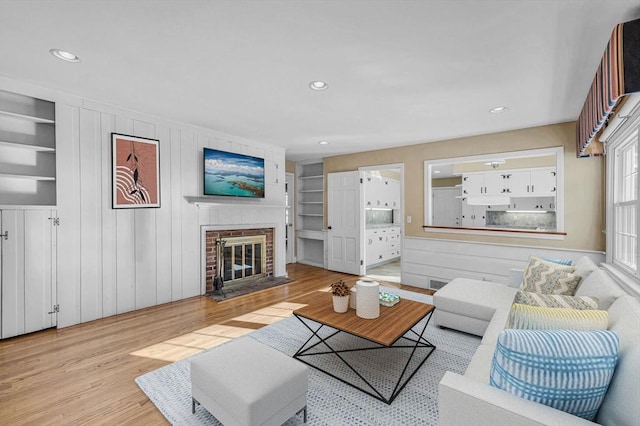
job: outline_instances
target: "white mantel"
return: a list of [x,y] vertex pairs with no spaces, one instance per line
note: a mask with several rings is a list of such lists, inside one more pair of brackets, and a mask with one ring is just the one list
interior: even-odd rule
[[248,207],[271,208],[276,208],[285,209],[286,205],[276,204],[271,204],[262,200],[241,200],[245,202],[239,202],[240,200],[234,198],[232,202],[220,199],[220,197],[208,196],[184,196],[184,198],[188,203],[196,205],[200,208],[215,207]]

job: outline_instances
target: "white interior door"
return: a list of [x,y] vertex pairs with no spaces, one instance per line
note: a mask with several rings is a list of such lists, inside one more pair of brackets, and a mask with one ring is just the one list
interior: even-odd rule
[[294,187],[294,173],[285,173],[285,201],[286,205],[285,210],[285,234],[286,256],[286,262],[287,264],[295,262],[295,258],[294,253],[295,249],[294,245],[295,239],[294,230],[295,228],[293,206],[295,205],[294,194],[295,194]]
[[2,296],[1,305],[1,337],[5,338],[40,330],[55,326],[57,317],[54,307],[55,302],[55,228],[51,222],[55,212],[43,210],[2,210],[0,222],[2,232],[1,275]]
[[363,214],[363,201],[362,180],[363,172],[350,172],[328,173],[327,191],[328,211],[328,232],[327,236],[328,244],[328,269],[356,275],[364,275],[364,262],[362,258],[363,250],[364,225]]

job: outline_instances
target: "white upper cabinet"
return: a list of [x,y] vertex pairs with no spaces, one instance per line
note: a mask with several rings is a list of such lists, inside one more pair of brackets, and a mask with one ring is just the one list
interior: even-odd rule
[[521,170],[510,173],[509,178],[509,189],[511,197],[540,197],[555,196],[557,188],[555,168],[542,168],[538,169]]
[[365,175],[365,179],[364,183],[365,187],[365,207],[374,208],[388,208],[395,209],[400,208],[400,182],[397,180],[382,176],[377,173],[366,172]]
[[474,173],[464,174],[462,186],[463,190],[463,195],[468,196],[484,196],[505,195],[508,191],[507,189],[506,174],[501,172],[484,172],[482,173]]

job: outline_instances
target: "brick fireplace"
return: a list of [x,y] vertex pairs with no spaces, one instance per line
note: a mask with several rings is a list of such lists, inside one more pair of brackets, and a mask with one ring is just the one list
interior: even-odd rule
[[[247,229],[211,230],[205,230],[205,262],[206,292],[214,291],[214,277],[218,275],[217,266],[218,262],[217,255],[218,251],[216,243],[221,240],[229,243],[224,250],[226,267],[223,266],[221,273],[225,277],[225,282],[238,280],[247,279],[244,274],[257,277],[267,275],[272,275],[274,267],[273,260],[274,228],[251,228]],[[251,237],[265,237],[263,239]],[[256,253],[259,249],[262,253]]]

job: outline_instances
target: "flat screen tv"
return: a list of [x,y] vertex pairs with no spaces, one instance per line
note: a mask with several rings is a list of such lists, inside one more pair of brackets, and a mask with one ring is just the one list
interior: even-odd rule
[[264,159],[245,155],[227,152],[204,147],[203,158],[204,195],[260,198],[264,198],[264,184],[265,180],[264,167]]

